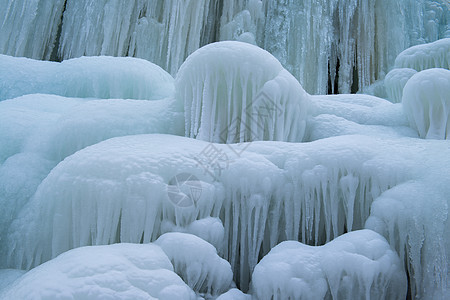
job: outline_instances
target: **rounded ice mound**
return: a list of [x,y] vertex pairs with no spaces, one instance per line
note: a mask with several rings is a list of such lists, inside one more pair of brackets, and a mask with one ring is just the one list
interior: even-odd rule
[[401,102],[403,91],[403,89],[407,82],[417,71],[413,69],[409,68],[397,68],[399,69],[394,69],[389,72],[384,79],[384,83],[385,87],[388,97],[392,102],[397,103]]
[[420,71],[427,69],[434,68],[443,68],[450,69],[450,38],[444,38],[431,43],[417,45],[409,48],[400,53],[397,57],[395,61],[395,68],[411,68]]
[[232,41],[226,41],[206,45],[189,56],[180,68],[175,81],[177,99],[185,104],[186,136],[212,142],[227,143],[247,142],[257,140],[302,141],[305,130],[308,101],[308,95],[294,77],[284,69],[278,60],[268,52],[256,46],[247,43]]
[[215,248],[209,243],[194,235],[185,233],[174,232],[167,233],[159,237],[154,243],[160,246],[170,259],[174,267],[176,273],[181,276],[184,280],[194,291],[211,295],[218,295],[228,290],[231,286],[233,275],[230,264],[225,260],[219,257]]
[[173,270],[173,266],[161,248],[153,244],[114,244],[116,245],[83,247],[69,251],[46,263],[39,266],[20,277],[0,295],[1,299],[122,299],[197,299],[195,294]]
[[110,99],[111,98],[153,100],[174,96],[174,78],[160,67],[146,60],[129,57],[109,57],[105,56],[93,57],[83,57],[67,60],[60,63],[12,57],[0,55],[0,101],[28,94],[40,93],[57,95],[69,97]]
[[436,68],[422,71],[411,77],[406,84],[404,88],[402,100],[404,111],[408,118],[410,125],[417,130],[421,138],[438,139],[450,139],[450,71],[445,69]]
[[313,247],[294,241],[283,242],[272,249],[260,262],[255,268],[252,279],[253,292],[257,299],[352,299],[405,299],[407,288],[406,275],[399,258],[382,236],[370,230],[361,230],[344,234],[323,246]]

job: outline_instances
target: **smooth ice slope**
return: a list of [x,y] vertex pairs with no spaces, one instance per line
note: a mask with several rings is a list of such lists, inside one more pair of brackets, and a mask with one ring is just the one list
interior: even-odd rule
[[450,38],[445,38],[431,43],[414,46],[407,49],[400,53],[395,60],[395,68],[411,68],[420,71],[427,69],[434,68],[441,68],[450,69]]
[[180,275],[189,286],[196,292],[211,295],[218,295],[228,290],[231,286],[233,275],[230,264],[225,260],[221,258],[217,255],[217,251],[213,246],[202,239],[194,235],[174,232],[175,233],[167,233],[159,237],[154,243],[160,246],[172,262],[175,272]]
[[174,96],[173,77],[156,65],[142,59],[130,58],[98,57],[85,57],[64,61],[60,63],[39,61],[23,58],[16,58],[0,54],[0,100],[10,99],[27,94],[42,93],[59,95],[68,97],[93,98],[111,98],[155,100]]
[[435,68],[422,71],[416,74],[406,83],[403,94],[402,101],[404,110],[412,127],[417,130],[421,138],[442,139],[450,139],[450,70]]
[[185,108],[186,136],[212,142],[227,143],[234,143],[261,140],[301,141],[304,135],[306,114],[309,102],[308,95],[293,76],[287,72],[273,56],[259,47],[240,42],[221,42],[208,45],[198,50],[188,57],[181,67],[176,78],[176,87],[177,99],[184,102]]
[[[280,242],[287,239],[298,240],[308,244],[321,245],[349,231],[363,228],[370,214],[370,206],[386,191],[405,182],[411,182],[410,190],[420,190],[425,182],[433,192],[433,198],[424,192],[413,194],[415,205],[408,213],[395,206],[389,210],[403,217],[399,219],[400,236],[396,249],[409,265],[412,283],[419,288],[414,290],[420,295],[429,289],[444,290],[447,266],[442,264],[449,252],[448,244],[442,242],[450,231],[445,222],[448,211],[448,192],[441,187],[450,186],[449,178],[444,175],[450,166],[448,145],[444,142],[407,138],[387,138],[359,136],[342,136],[305,143],[255,142],[248,144],[216,144],[180,137],[161,135],[139,135],[111,139],[86,148],[65,159],[42,182],[33,198],[11,226],[6,244],[9,250],[6,256],[9,266],[30,268],[74,247],[122,242],[151,242],[161,235],[161,224],[168,221],[178,226],[187,227],[195,221],[209,217],[218,217],[223,221],[225,231],[223,248],[218,251],[231,263],[235,279],[245,291],[259,258]],[[193,174],[198,180],[194,186],[202,191],[193,195],[188,205],[179,206],[169,192],[178,187],[172,183],[174,177],[183,173]],[[220,166],[208,164],[201,161],[205,151],[217,151],[228,157]],[[411,197],[399,193],[396,197],[406,204]],[[427,261],[426,269],[435,272],[422,272],[422,266],[413,262]],[[436,211],[420,209],[424,205],[434,207]],[[423,232],[433,232],[423,241]],[[180,187],[179,193],[192,194]],[[407,249],[409,256],[400,249]]]
[[258,264],[253,272],[252,283],[254,294],[259,300],[306,299],[377,299],[381,300],[392,299],[406,299],[407,283],[406,275],[401,262],[396,252],[392,250],[386,240],[380,235],[370,230],[361,230],[352,232],[342,235],[323,246],[316,247],[305,245],[296,241],[286,241],[273,248]]
[[96,299],[162,299],[172,300],[187,299],[197,299],[195,294],[182,280],[178,275],[174,273],[172,264],[161,248],[153,244],[117,244],[106,246],[84,247],[69,251],[46,263],[39,266],[25,274],[4,290],[0,295],[1,299],[68,299],[81,300]]

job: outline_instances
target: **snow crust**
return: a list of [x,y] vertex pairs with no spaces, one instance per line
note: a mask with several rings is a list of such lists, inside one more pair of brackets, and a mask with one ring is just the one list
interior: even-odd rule
[[227,143],[233,143],[260,140],[302,141],[305,130],[305,121],[309,102],[308,95],[292,75],[285,70],[275,57],[258,47],[245,43],[228,41],[210,44],[198,50],[188,57],[181,67],[176,78],[177,98],[185,103],[186,136],[212,142]]
[[197,299],[196,295],[173,270],[171,262],[161,248],[153,244],[121,244],[102,246],[84,247],[71,250],[46,263],[41,265],[26,273],[0,294],[1,299],[97,299],[103,298],[114,299]]
[[342,299],[402,299],[406,297],[407,286],[406,275],[401,262],[396,252],[392,250],[387,242],[381,235],[369,230],[362,230],[344,234],[324,245],[316,247],[305,245],[296,241],[285,241],[274,247],[255,267],[252,278],[252,285],[255,296],[259,299]]
[[160,246],[172,262],[175,272],[180,275],[189,286],[195,291],[199,293],[211,295],[218,295],[228,290],[231,286],[233,275],[230,264],[225,260],[219,257],[216,250],[213,246],[197,236],[188,234],[173,232],[175,233],[167,233],[159,237],[154,243]]
[[395,67],[400,68],[411,68],[420,71],[427,69],[434,68],[441,68],[450,69],[450,38],[444,38],[434,42],[426,44],[418,45],[409,48],[403,51],[399,54],[395,60]]
[[412,127],[417,130],[421,138],[442,139],[450,139],[450,70],[435,68],[422,71],[412,76],[405,86],[402,101],[404,110]]
[[0,55],[0,101],[13,98],[27,94],[33,94],[37,93],[52,94],[69,97],[92,98],[102,98],[107,99],[111,98],[155,100],[174,96],[173,77],[156,65],[144,60],[135,58],[103,57],[83,57],[64,61],[60,63],[39,61],[23,58],[17,58],[4,55]]

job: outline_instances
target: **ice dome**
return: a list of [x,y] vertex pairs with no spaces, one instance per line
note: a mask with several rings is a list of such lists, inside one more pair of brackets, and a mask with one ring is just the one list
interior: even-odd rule
[[266,51],[258,47],[247,43],[227,41],[209,44],[191,54],[182,65],[176,77],[177,100],[184,101],[185,107],[186,136],[212,142],[227,143],[246,142],[258,140],[301,141],[305,131],[305,123],[309,100],[309,96],[294,77],[282,67],[278,60]]

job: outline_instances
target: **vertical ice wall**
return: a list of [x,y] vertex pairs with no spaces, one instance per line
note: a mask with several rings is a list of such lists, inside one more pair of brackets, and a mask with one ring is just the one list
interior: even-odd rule
[[[378,0],[282,0],[278,1],[242,0],[174,0],[162,1],[140,0],[130,1],[108,0],[61,0],[53,1],[31,0],[5,0],[0,3],[0,53],[35,58],[50,59],[52,53],[60,53],[53,58],[64,59],[87,55],[135,56],[152,61],[175,75],[180,65],[188,55],[203,45],[220,40],[236,40],[254,43],[272,53],[296,77],[309,93],[323,94],[329,91],[343,93],[359,90],[379,79],[383,78],[393,64],[396,55],[409,46],[433,41],[450,36],[450,11],[448,0],[420,0],[400,1]],[[62,32],[58,32],[58,24],[62,18]]]

